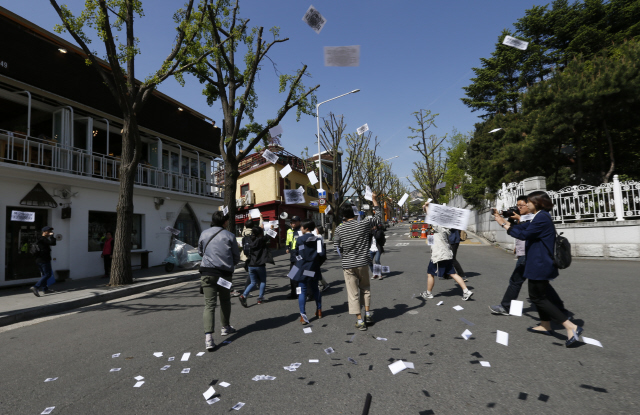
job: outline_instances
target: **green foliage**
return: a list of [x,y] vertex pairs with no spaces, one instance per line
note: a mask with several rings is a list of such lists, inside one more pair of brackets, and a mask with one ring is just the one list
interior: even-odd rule
[[466,157],[467,146],[470,139],[470,135],[461,133],[454,130],[449,141],[450,148],[447,152],[447,160],[443,180],[446,184],[440,199],[443,203],[449,202],[451,196],[455,196],[461,192],[461,187],[468,182],[468,177],[466,174],[468,167]]

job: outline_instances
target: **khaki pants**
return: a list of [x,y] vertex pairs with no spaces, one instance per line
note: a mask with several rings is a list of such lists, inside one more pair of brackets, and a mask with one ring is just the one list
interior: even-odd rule
[[347,290],[349,309],[349,314],[361,314],[362,305],[369,308],[371,299],[370,288],[369,266],[363,266],[344,270],[343,271]]

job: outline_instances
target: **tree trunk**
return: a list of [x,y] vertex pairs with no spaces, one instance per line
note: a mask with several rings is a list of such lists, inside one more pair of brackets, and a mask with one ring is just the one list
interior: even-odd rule
[[235,201],[237,189],[237,181],[239,176],[238,161],[233,161],[225,160],[225,187],[224,185],[225,193],[224,198],[225,204],[228,208],[229,220],[227,230],[235,235],[236,233],[236,224],[235,220],[237,209]]
[[607,139],[609,148],[610,162],[611,162],[610,167],[608,171],[604,177],[604,183],[608,183],[609,179],[613,172],[615,168],[615,162],[613,146],[611,137],[609,131],[607,127],[606,120],[603,120],[603,125],[604,129]]
[[[121,163],[119,170],[120,178],[120,187],[117,208],[117,222],[114,236],[114,247],[112,269],[110,277],[110,285],[115,286],[133,283],[131,264],[132,235],[134,206],[133,201],[133,190],[138,161],[134,159],[136,143],[139,139],[138,126],[134,118],[125,115],[123,129]],[[139,151],[136,156],[139,160]]]

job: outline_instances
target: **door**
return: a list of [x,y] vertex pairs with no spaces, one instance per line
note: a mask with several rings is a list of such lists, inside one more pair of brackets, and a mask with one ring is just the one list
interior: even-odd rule
[[72,154],[73,160],[73,169],[77,172],[87,174],[92,174],[92,166],[90,164],[93,145],[93,138],[94,134],[93,127],[93,119],[89,117],[74,118],[74,125],[73,150]]
[[[48,213],[48,209],[32,209],[25,206],[18,207],[7,207],[6,211],[5,266],[6,264],[5,281],[36,278],[40,276],[39,270],[35,262],[35,257],[29,253],[29,244],[35,241],[37,236],[41,234],[41,230],[47,223]],[[31,212],[35,214],[35,220],[32,222],[24,222],[15,220],[11,220],[13,211],[26,212]]]

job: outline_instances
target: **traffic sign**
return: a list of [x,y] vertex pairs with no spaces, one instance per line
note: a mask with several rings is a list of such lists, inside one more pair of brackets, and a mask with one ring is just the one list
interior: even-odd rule
[[320,205],[319,207],[319,211],[320,213],[324,213],[326,209],[326,205]]
[[326,205],[326,199],[322,198],[319,199],[319,204],[322,205]]

